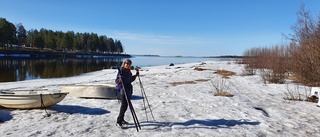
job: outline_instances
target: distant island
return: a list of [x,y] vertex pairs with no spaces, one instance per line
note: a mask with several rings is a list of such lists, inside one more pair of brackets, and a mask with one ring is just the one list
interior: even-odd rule
[[[204,56],[200,58],[242,58],[242,56],[230,55],[224,55],[222,56]],[[194,56],[184,56],[178,55],[180,56],[174,56],[177,57],[196,57]]]
[[160,55],[155,55],[148,54],[144,55],[133,55],[136,56],[145,56],[156,57],[160,57]]
[[203,58],[243,58],[243,56],[229,55],[224,55],[222,56],[207,56]]
[[[243,58],[243,56],[232,55],[228,55],[216,56],[201,56],[203,57],[199,56],[186,56],[179,55],[175,56],[172,57],[182,58],[184,57],[188,57],[195,58],[193,57],[200,58]],[[160,57],[160,55],[132,55],[135,56],[141,56],[156,57]]]

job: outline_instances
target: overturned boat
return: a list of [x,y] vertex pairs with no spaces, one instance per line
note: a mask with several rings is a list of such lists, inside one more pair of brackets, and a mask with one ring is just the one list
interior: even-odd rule
[[35,91],[29,90],[31,91],[1,91],[0,96],[0,106],[7,108],[20,109],[30,109],[43,108],[47,108],[54,105],[58,103],[64,99],[68,93],[67,92],[63,92],[53,93],[46,91]]
[[83,84],[81,85],[77,85],[63,86],[61,89],[62,92],[67,92],[71,93],[68,95],[72,97],[86,98],[90,98],[109,99],[118,99],[121,97],[116,89],[115,84]]

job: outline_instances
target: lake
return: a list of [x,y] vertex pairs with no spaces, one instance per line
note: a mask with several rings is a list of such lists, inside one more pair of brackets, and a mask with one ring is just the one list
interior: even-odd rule
[[[68,77],[78,75],[103,69],[107,68],[111,68],[113,66],[120,66],[123,60],[128,58],[100,58],[74,59],[76,58],[68,59],[42,59],[20,58],[0,58],[0,82],[11,82],[27,80],[45,78],[51,78]],[[175,64],[179,64],[195,62],[208,61],[233,60],[236,59],[224,58],[213,58],[191,57],[178,57],[156,56],[133,56],[130,58],[132,61],[134,66],[144,67],[149,66],[168,65],[172,63]]]

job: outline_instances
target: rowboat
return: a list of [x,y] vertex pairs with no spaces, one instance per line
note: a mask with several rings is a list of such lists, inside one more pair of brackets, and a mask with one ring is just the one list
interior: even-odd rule
[[87,98],[91,98],[110,99],[115,99],[119,98],[119,94],[117,90],[116,89],[115,84],[83,84],[81,85],[75,85],[65,86],[61,87],[61,91],[63,92],[67,92],[71,93],[68,95],[72,97]]
[[47,108],[54,105],[58,103],[64,99],[68,93],[64,92],[52,93],[48,91],[35,91],[29,90],[31,91],[1,91],[0,96],[0,106],[7,108],[20,109],[30,109],[43,108]]

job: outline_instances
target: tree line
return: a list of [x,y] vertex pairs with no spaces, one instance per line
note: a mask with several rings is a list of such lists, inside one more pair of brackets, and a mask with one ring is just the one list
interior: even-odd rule
[[124,49],[122,44],[120,40],[114,39],[105,35],[99,35],[95,33],[82,33],[70,31],[65,32],[59,31],[54,31],[43,28],[39,29],[41,30],[33,29],[27,31],[21,23],[15,25],[4,18],[0,18],[0,48],[4,49],[11,48],[16,47],[14,48],[28,47],[42,49],[54,50],[68,52],[96,53],[117,54],[123,53]]
[[310,11],[306,10],[304,5],[302,4],[298,12],[298,16],[296,24],[292,26],[292,30],[295,33],[285,37],[289,40],[289,43],[279,44],[271,46],[252,48],[245,51],[243,61],[246,65],[246,69],[249,74],[254,74],[257,70],[261,72],[260,74],[265,82],[276,83],[284,83],[286,78],[290,78],[296,82],[302,83],[306,85],[313,86],[320,86],[320,19],[320,15],[318,15],[316,20],[311,14]]

